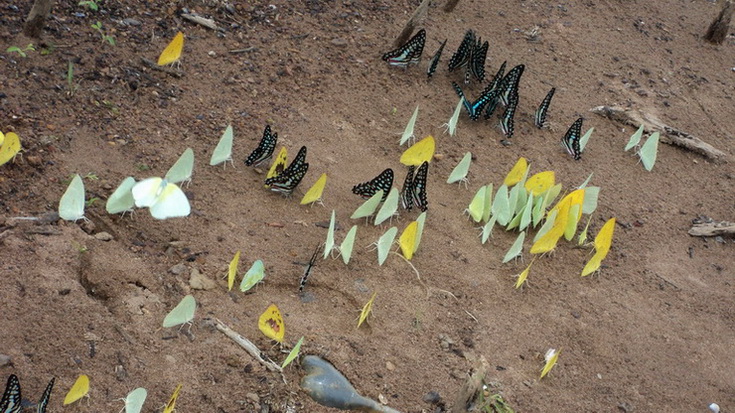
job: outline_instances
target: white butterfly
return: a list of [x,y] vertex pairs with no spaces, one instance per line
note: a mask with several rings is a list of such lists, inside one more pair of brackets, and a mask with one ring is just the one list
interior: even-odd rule
[[68,221],[76,221],[80,219],[85,219],[84,215],[85,201],[85,190],[83,182],[80,175],[76,174],[69,185],[67,189],[60,199],[58,211],[61,218]]
[[153,217],[157,219],[165,219],[173,217],[181,217],[190,215],[190,204],[184,193],[178,186],[159,177],[152,177],[139,182],[132,187],[132,192],[136,207],[148,207]]

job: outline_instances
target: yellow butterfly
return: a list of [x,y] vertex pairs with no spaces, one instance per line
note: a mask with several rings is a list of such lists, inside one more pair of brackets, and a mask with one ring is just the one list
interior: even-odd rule
[[304,205],[315,202],[321,203],[321,197],[325,187],[327,180],[327,174],[323,173],[320,177],[306,193],[300,202],[301,205]]
[[[266,176],[266,179],[279,175],[285,168],[286,166],[288,156],[286,147],[282,147],[270,168]],[[264,186],[267,188],[270,186],[266,185]]]
[[518,183],[522,180],[528,169],[528,164],[525,158],[521,157],[514,166],[505,178],[503,184],[510,187]]
[[182,387],[182,384],[178,384],[168,402],[164,408],[163,413],[172,413],[174,410],[177,399],[179,395],[179,393]]
[[[0,166],[6,163],[15,157],[17,153],[21,150],[21,146],[19,137],[16,133],[12,132],[8,132],[0,142]],[[3,135],[0,131],[0,136]]]
[[66,395],[64,399],[63,405],[65,406],[75,402],[85,396],[89,392],[90,382],[88,375],[81,374],[78,378],[69,391]]
[[411,260],[412,257],[416,248],[415,247],[417,239],[418,221],[413,221],[405,228],[399,239],[399,244],[403,254],[406,259]]
[[526,181],[525,186],[526,190],[531,193],[535,196],[542,194],[554,185],[555,181],[555,175],[553,171],[545,171],[536,174],[532,176]]
[[229,265],[228,272],[228,290],[232,290],[235,280],[237,274],[238,264],[239,266],[240,251],[238,250]]
[[555,365],[558,359],[559,354],[561,350],[557,351],[553,348],[548,350],[545,356],[545,364],[540,375],[540,379],[543,379],[550,371]]
[[518,289],[522,287],[524,283],[526,283],[528,275],[529,275],[530,271],[532,265],[535,260],[535,257],[528,266],[522,273],[517,276],[518,278],[515,285],[515,288]]
[[557,212],[554,224],[550,230],[536,241],[533,245],[530,252],[533,254],[545,253],[554,250],[559,240],[563,235],[569,219],[570,209],[570,197],[564,202],[560,202],[560,208]]
[[285,334],[285,328],[283,319],[279,310],[275,304],[271,304],[259,318],[258,326],[261,332],[268,337],[280,343],[282,342]]
[[161,66],[173,63],[179,60],[183,49],[184,40],[184,36],[182,32],[178,32],[173,39],[167,46],[163,51],[159,57],[157,64]]
[[431,162],[435,151],[435,139],[430,135],[408,148],[402,155],[399,162],[408,166],[420,166],[424,161]]
[[585,266],[580,276],[586,276],[598,270],[601,266],[601,262],[607,255],[610,249],[616,220],[615,218],[610,218],[603,226],[595,238],[594,242],[595,248],[595,253]]
[[373,303],[375,298],[378,292],[374,292],[372,296],[368,301],[363,307],[361,311],[361,313],[358,320],[357,328],[359,328],[360,327],[362,323],[366,321],[371,312]]

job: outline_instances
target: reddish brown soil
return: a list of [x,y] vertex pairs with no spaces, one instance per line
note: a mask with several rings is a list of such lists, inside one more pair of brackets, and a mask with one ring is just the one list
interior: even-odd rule
[[[622,148],[633,130],[587,112],[592,106],[618,104],[657,114],[663,121],[698,136],[731,156],[735,126],[733,36],[717,47],[700,39],[720,5],[710,2],[668,1],[500,2],[463,0],[449,15],[433,5],[423,26],[429,33],[422,66],[401,70],[379,60],[418,3],[402,1],[308,1],[236,2],[233,16],[218,2],[106,1],[96,13],[66,0],[55,5],[41,44],[25,58],[6,52],[0,57],[0,129],[20,134],[25,154],[0,169],[0,352],[13,360],[0,368],[2,380],[13,372],[20,377],[25,397],[35,401],[52,375],[58,378],[49,411],[60,412],[63,396],[80,373],[92,377],[90,398],[63,411],[112,412],[122,408],[119,399],[140,385],[150,391],[144,412],[159,411],[177,383],[183,383],[178,412],[327,411],[299,390],[300,367],[288,367],[285,384],[204,321],[216,316],[280,361],[286,356],[257,330],[258,315],[275,302],[286,318],[285,351],[304,335],[303,353],[327,356],[362,393],[405,412],[442,411],[422,399],[431,390],[439,393],[448,409],[479,355],[493,366],[488,377],[516,411],[704,411],[712,401],[729,411],[735,408],[734,242],[689,237],[686,232],[697,215],[734,220],[735,176],[732,162],[718,163],[663,143],[651,174]],[[533,173],[552,169],[566,190],[580,184],[591,172],[602,193],[590,226],[592,235],[611,217],[618,218],[613,245],[600,276],[579,277],[590,251],[565,243],[533,265],[528,288],[514,290],[514,278],[530,261],[528,239],[523,262],[500,263],[517,234],[498,228],[485,246],[462,212],[480,184],[499,183],[520,155],[529,159]],[[399,186],[403,179],[398,136],[417,104],[421,107],[415,134],[435,136],[443,159],[432,162],[428,185],[430,207],[423,243],[412,261],[425,285],[404,260],[392,254],[382,267],[369,247],[386,229],[348,219],[361,201],[349,188],[392,166]],[[512,146],[503,146],[497,122],[471,122],[464,114],[453,139],[441,131],[457,100],[449,82],[462,76],[445,70],[448,59],[469,27],[490,42],[487,67],[491,76],[502,62],[526,65]],[[103,202],[124,176],[162,176],[187,146],[194,149],[197,167],[187,191],[194,212],[188,217],[156,222],[144,209],[124,217],[106,215]],[[242,163],[270,123],[293,156],[302,144],[308,147],[309,172],[295,197],[285,198],[262,188],[263,176]],[[360,224],[353,259],[348,267],[338,260],[319,261],[307,286],[307,301],[298,294],[299,277],[315,246],[323,241],[332,208],[339,218],[338,243],[353,223]],[[101,198],[85,211],[91,223],[35,222],[13,219],[54,212],[70,176],[84,175],[88,198]],[[266,263],[267,279],[251,293],[227,292],[224,273],[236,250],[242,250],[242,274],[256,258]],[[19,31],[31,4],[0,3],[0,50],[30,43]],[[179,78],[146,68],[140,58],[154,59],[179,29],[187,35]],[[562,133],[580,115],[596,130],[581,160],[574,162],[558,144]],[[192,330],[161,329],[162,318],[190,291],[199,304]],[[235,126],[234,167],[208,166],[210,154],[228,122]],[[445,184],[447,175],[467,150],[475,155],[468,188]],[[550,112],[551,129],[537,130],[531,121],[535,108],[551,86],[558,88]],[[300,195],[325,171],[329,176],[323,206],[299,206]],[[227,30],[219,34],[177,17],[183,7],[213,18]],[[450,38],[438,74],[427,83],[425,63],[444,38]],[[357,312],[377,290],[371,326],[355,329]],[[562,348],[558,364],[547,378],[538,381],[545,351]],[[188,272],[195,268],[216,283],[215,289],[191,291]],[[118,43],[107,45],[90,25],[99,20]],[[74,61],[76,93],[69,97],[66,75],[68,61]],[[393,223],[402,229],[417,213],[404,213]],[[94,238],[101,230],[113,235],[107,242]],[[524,34],[536,25],[540,33],[534,40]],[[186,270],[175,275],[170,269],[182,263]],[[121,25],[125,18],[138,20],[139,25]],[[54,45],[53,53],[42,55],[41,48]]]

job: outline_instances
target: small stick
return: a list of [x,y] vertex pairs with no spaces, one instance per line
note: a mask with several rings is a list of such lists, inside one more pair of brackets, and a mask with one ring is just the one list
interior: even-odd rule
[[192,22],[203,26],[210,29],[219,31],[223,29],[219,28],[214,20],[205,18],[196,14],[190,14],[184,13],[180,16]]
[[400,47],[402,45],[407,42],[409,38],[413,32],[415,27],[419,20],[423,18],[427,11],[431,0],[423,0],[419,6],[416,9],[404,27],[402,32],[394,42],[394,48]]
[[253,343],[230,328],[218,319],[210,319],[216,328],[244,349],[255,359],[266,367],[270,371],[279,372],[283,375],[283,371],[280,366],[269,360],[263,359],[261,355],[263,353]]

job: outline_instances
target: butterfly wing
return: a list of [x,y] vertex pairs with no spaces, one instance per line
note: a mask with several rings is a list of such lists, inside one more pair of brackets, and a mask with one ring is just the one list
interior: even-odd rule
[[[36,413],[45,413],[48,405],[55,381],[55,378],[52,378],[48,384],[41,398],[37,404]],[[1,408],[0,411],[4,411]]]
[[534,115],[534,123],[537,128],[541,129],[547,125],[547,113],[550,106],[551,101],[555,92],[555,88],[552,88],[547,94],[539,106]]
[[172,327],[190,322],[194,317],[196,306],[195,298],[191,295],[187,295],[172,309],[164,319],[162,326],[166,328]]
[[331,216],[329,227],[325,244],[324,250],[323,259],[326,259],[334,248],[334,243],[335,243],[334,239],[335,223],[336,219],[335,210],[333,210]]
[[163,182],[165,185],[160,194],[149,208],[151,214],[154,218],[162,220],[173,217],[181,217],[188,216],[191,211],[189,202],[185,194],[176,184]]
[[384,233],[379,239],[377,243],[378,258],[379,264],[382,266],[387,257],[394,240],[397,233],[397,227],[392,227]]
[[243,277],[241,282],[240,287],[241,292],[245,292],[249,290],[264,279],[265,275],[265,271],[264,264],[262,260],[256,260],[251,267],[246,273]]
[[506,137],[508,139],[512,138],[514,131],[514,116],[518,103],[518,94],[516,90],[509,95],[508,102],[501,123],[501,127],[502,131]]
[[300,350],[302,344],[304,339],[303,335],[298,341],[297,343],[289,353],[285,359],[281,366],[282,369],[289,365],[296,357],[298,357]]
[[179,395],[179,393],[182,387],[182,384],[178,384],[169,400],[163,410],[163,413],[172,413],[174,410],[177,399]]
[[387,196],[393,184],[394,174],[392,168],[387,168],[376,177],[370,181],[358,184],[352,188],[352,192],[360,196],[365,199],[371,198],[376,192],[383,190],[383,197],[381,201]]
[[2,165],[13,159],[20,150],[21,146],[19,137],[16,133],[12,132],[8,132],[5,137],[1,147],[0,145],[0,165]]
[[190,179],[193,171],[194,163],[194,154],[192,148],[187,148],[173,166],[169,169],[164,178],[171,183],[179,183]]
[[131,192],[134,199],[136,207],[149,207],[155,203],[159,194],[162,190],[163,183],[163,179],[158,177],[152,177],[143,180],[137,183],[132,187]]
[[355,238],[357,230],[357,225],[353,225],[353,226],[347,234],[340,246],[340,253],[342,257],[344,263],[346,266],[349,262],[353,248]]
[[480,47],[479,43],[480,41],[479,39],[472,53],[471,60],[469,63],[470,72],[479,82],[483,82],[485,78],[485,69],[484,67],[488,49],[489,47],[489,42],[485,41]]
[[374,225],[378,225],[394,215],[397,210],[400,196],[399,191],[395,188],[391,188],[389,194],[386,198],[382,206],[376,215]]
[[90,378],[86,375],[83,374],[79,376],[66,395],[63,404],[65,406],[71,404],[85,396],[89,392]]
[[162,52],[158,60],[157,64],[161,66],[173,63],[177,61],[180,57],[183,49],[184,40],[184,36],[182,32],[178,32],[172,40]]
[[418,169],[412,184],[412,191],[413,203],[422,211],[427,211],[428,205],[426,190],[428,170],[429,163],[425,160]]
[[510,248],[504,257],[502,263],[506,263],[521,254],[526,233],[523,230],[519,235],[514,243]]
[[465,66],[470,59],[470,55],[475,44],[475,34],[473,30],[468,30],[465,35],[456,52],[452,56],[450,60],[448,65],[448,69],[450,72],[457,68]]
[[269,186],[272,191],[279,192],[286,195],[291,194],[301,181],[307,172],[309,167],[309,163],[302,163],[294,169],[290,167],[296,163],[296,159],[289,167],[276,177],[272,178],[266,179],[265,184]]
[[125,400],[125,412],[128,413],[140,413],[140,412],[147,397],[147,390],[144,388],[136,388],[128,394]]
[[407,260],[411,260],[415,250],[416,237],[417,235],[418,222],[414,221],[409,223],[399,238],[399,244],[403,255]]
[[581,158],[580,139],[583,118],[580,117],[572,124],[562,139],[562,143],[567,151],[575,160],[579,160]]
[[467,176],[469,168],[471,164],[472,157],[470,152],[467,152],[462,159],[455,167],[448,178],[447,183],[454,183],[463,180]]
[[232,290],[237,273],[239,262],[241,252],[238,250],[231,261],[228,268],[228,291]]
[[257,148],[246,158],[245,163],[248,166],[258,166],[263,162],[271,158],[277,143],[278,136],[277,133],[272,133],[269,125],[266,125],[262,138]]
[[284,322],[280,312],[276,305],[271,304],[259,318],[258,326],[262,333],[269,338],[281,343],[285,334]]
[[210,165],[217,165],[223,162],[230,161],[232,160],[231,156],[232,152],[233,139],[234,135],[232,126],[228,125],[213,152],[210,161]]
[[85,200],[85,191],[82,179],[77,173],[72,180],[64,194],[62,196],[59,205],[58,211],[61,218],[68,221],[75,221],[83,218],[84,214]]
[[401,203],[403,208],[410,211],[413,207],[412,188],[415,166],[412,165],[408,167],[408,172],[403,184],[401,192]]
[[404,67],[408,66],[410,64],[418,64],[423,50],[426,38],[426,33],[424,29],[421,29],[405,44],[394,50],[384,54],[381,59],[392,65]]
[[654,132],[646,141],[641,148],[639,152],[639,155],[645,169],[650,172],[654,166],[656,161],[657,155],[657,151],[659,140],[659,132]]
[[321,197],[325,187],[327,179],[327,174],[323,173],[320,177],[306,193],[300,202],[301,205],[303,205],[319,201],[321,200]]
[[377,207],[380,203],[384,193],[383,190],[378,190],[374,195],[367,200],[359,207],[355,211],[350,218],[352,219],[356,219],[371,216]]
[[437,67],[440,60],[441,55],[445,46],[447,42],[447,38],[445,40],[440,46],[431,59],[427,71],[427,75],[430,79],[431,78],[435,72]]
[[630,138],[624,149],[626,151],[627,151],[639,144],[640,141],[644,130],[644,128],[642,124],[638,129]]
[[0,400],[0,412],[5,413],[18,413],[22,410],[21,402],[22,401],[20,384],[19,380],[15,374],[11,374],[8,378],[5,390],[2,397]]

